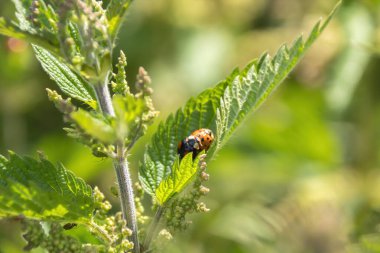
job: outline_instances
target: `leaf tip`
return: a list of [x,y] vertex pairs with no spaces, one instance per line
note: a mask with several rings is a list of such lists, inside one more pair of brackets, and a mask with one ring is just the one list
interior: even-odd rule
[[343,0],[339,0],[336,4],[333,9],[330,13],[327,18],[323,23],[320,28],[320,32],[322,32],[326,27],[329,23],[334,15],[336,14],[343,2]]

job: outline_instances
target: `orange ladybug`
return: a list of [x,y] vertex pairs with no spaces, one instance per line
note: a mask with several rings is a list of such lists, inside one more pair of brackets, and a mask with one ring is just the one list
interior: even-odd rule
[[198,138],[199,138],[201,145],[201,149],[207,151],[211,145],[214,140],[214,136],[211,130],[210,129],[202,128],[197,130],[191,133],[191,136],[194,136]]
[[196,130],[183,140],[179,142],[178,146],[177,151],[180,156],[180,160],[181,159],[187,154],[190,152],[194,153],[193,154],[193,159],[203,150],[207,151],[211,145],[214,139],[214,135],[210,129],[203,128]]

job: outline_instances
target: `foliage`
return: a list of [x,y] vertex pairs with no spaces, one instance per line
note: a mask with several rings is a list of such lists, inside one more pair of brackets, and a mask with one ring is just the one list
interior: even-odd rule
[[[55,166],[41,155],[38,160],[10,153],[10,158],[0,157],[0,217],[20,216],[24,223],[24,238],[28,243],[25,249],[41,247],[51,252],[74,252],[78,251],[119,252],[131,251],[137,253],[153,250],[151,243],[161,225],[166,225],[158,234],[168,237],[176,230],[185,229],[189,223],[184,217],[193,212],[206,212],[210,209],[198,199],[208,193],[209,189],[201,184],[210,177],[206,172],[205,151],[196,156],[189,152],[182,160],[177,153],[177,143],[195,129],[206,127],[212,129],[216,137],[215,142],[207,152],[207,159],[212,159],[228,140],[250,111],[257,109],[289,74],[328,24],[334,13],[335,9],[323,24],[317,23],[305,41],[300,36],[290,47],[282,46],[272,59],[267,53],[248,64],[242,71],[236,69],[223,81],[190,100],[180,109],[159,126],[146,150],[140,169],[139,177],[144,191],[151,195],[157,212],[147,229],[140,196],[134,197],[127,159],[131,149],[159,114],[153,107],[151,81],[146,69],[139,67],[135,87],[129,86],[125,69],[127,63],[125,55],[121,52],[114,70],[112,66],[112,53],[118,33],[132,0],[112,0],[104,7],[101,2],[92,0],[61,1],[49,0],[14,0],[18,22],[0,19],[0,34],[12,36],[32,43],[35,54],[42,67],[68,98],[64,99],[55,91],[47,89],[49,98],[63,115],[69,126],[66,130],[68,134],[91,148],[94,156],[111,158],[119,181],[118,192],[123,212],[110,215],[111,205],[97,187],[93,189],[82,180],[59,164]],[[95,243],[84,243],[65,233],[64,229],[75,227],[72,221],[84,227],[99,240]],[[137,221],[146,226],[138,231]],[[141,238],[145,239],[143,244],[138,243]],[[71,98],[79,100],[72,104]],[[62,226],[62,222],[71,222]],[[160,224],[164,216],[165,222]]]
[[0,208],[2,217],[22,215],[29,218],[38,219],[64,221],[73,221],[88,220],[91,218],[94,207],[94,202],[91,187],[85,183],[82,179],[76,177],[69,171],[64,168],[62,164],[55,166],[41,156],[39,160],[27,157],[21,157],[10,151],[10,159],[0,156],[1,178],[0,184],[1,192],[0,198],[1,200]]
[[49,75],[57,84],[64,93],[72,97],[88,104],[95,108],[96,108],[95,95],[93,89],[80,77],[53,55],[43,48],[38,46],[34,46],[35,54],[37,58],[41,64],[43,68]]
[[126,0],[128,1],[122,0],[111,0],[107,8],[106,13],[107,17],[109,21],[109,32],[113,38],[114,39],[115,39],[119,29],[120,29],[121,25],[129,7],[132,1],[133,0]]
[[185,106],[177,111],[174,115],[170,115],[165,123],[161,123],[153,137],[150,144],[145,151],[144,162],[140,168],[140,179],[147,193],[153,194],[162,180],[170,174],[172,165],[176,159],[177,155],[175,147],[179,140],[183,139],[188,133],[203,127],[208,128],[216,132],[216,141],[208,153],[208,159],[212,158],[215,153],[222,148],[237,127],[245,118],[250,111],[258,108],[297,64],[305,52],[322,32],[334,14],[335,9],[323,24],[317,23],[312,30],[309,36],[304,42],[301,36],[296,40],[290,48],[285,45],[280,48],[275,56],[271,59],[269,55],[265,54],[258,59],[249,64],[242,71],[236,70],[225,80],[188,101]]
[[172,169],[172,173],[166,178],[160,182],[160,184],[157,188],[155,193],[155,197],[159,205],[163,206],[166,202],[170,200],[174,195],[179,193],[183,191],[184,189],[189,183],[193,178],[198,168],[198,164],[200,160],[200,156],[198,156],[193,162],[192,153],[188,153],[181,161],[178,156],[175,162]]

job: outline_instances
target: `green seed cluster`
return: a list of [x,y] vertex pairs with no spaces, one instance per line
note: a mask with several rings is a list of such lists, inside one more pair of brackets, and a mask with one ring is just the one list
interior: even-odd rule
[[31,220],[23,220],[22,225],[22,230],[24,231],[23,238],[27,241],[27,245],[23,249],[27,251],[37,247],[45,240],[46,240],[46,236],[42,227],[39,221]]
[[[149,216],[145,216],[144,213],[145,210],[143,205],[142,202],[144,195],[144,191],[141,185],[137,182],[136,182],[134,186],[135,198],[135,203],[137,220],[140,225],[144,225],[142,227],[150,220],[150,217]],[[141,232],[142,232],[141,228],[140,231]]]
[[202,155],[199,165],[199,171],[190,191],[182,197],[175,200],[171,203],[166,212],[166,224],[170,231],[180,230],[184,230],[188,227],[191,222],[186,220],[186,215],[190,213],[197,212],[208,212],[209,210],[203,202],[199,202],[199,199],[203,196],[208,194],[209,189],[201,184],[209,179],[209,175],[205,172],[207,165],[204,160],[206,155]]
[[112,207],[112,206],[109,201],[105,200],[105,196],[104,195],[99,189],[97,186],[95,186],[93,191],[93,195],[95,203],[95,208],[97,209],[95,215],[98,219],[103,220],[106,218],[106,215]]
[[108,252],[112,253],[127,252],[132,249],[133,249],[134,246],[132,242],[130,242],[127,238],[132,235],[132,231],[126,227],[126,222],[124,218],[123,217],[121,212],[119,212],[114,215],[107,218],[106,217],[104,228],[111,237],[112,238],[112,242],[109,248],[108,247]]
[[[110,203],[106,201],[103,193],[96,186],[94,189],[94,197],[97,209],[94,219],[98,225],[99,222],[99,229],[103,231],[103,233],[107,235],[110,241],[108,241],[108,247],[106,252],[110,253],[114,253],[127,252],[134,247],[133,243],[127,239],[132,235],[132,231],[126,227],[126,221],[123,217],[122,213],[119,212],[112,216],[106,215],[112,207]],[[93,234],[99,237],[102,235],[99,235],[99,231],[93,230]]]
[[135,88],[137,93],[135,95],[136,98],[140,98],[144,100],[145,107],[146,107],[142,116],[142,126],[144,130],[143,131],[145,132],[148,126],[148,125],[152,124],[153,119],[157,117],[159,113],[155,108],[151,96],[153,94],[153,90],[150,86],[150,85],[152,81],[148,73],[143,67],[139,67],[138,73],[136,77],[136,79]]
[[50,253],[74,253],[83,252],[81,243],[72,237],[68,236],[63,233],[64,229],[62,227],[59,223],[52,223],[50,227],[49,236],[44,240],[42,242],[40,246],[45,249]]
[[26,30],[46,40],[48,44],[58,49],[62,57],[75,66],[78,70],[82,70],[90,76],[94,76],[94,72],[102,68],[104,63],[110,60],[110,49],[111,47],[108,28],[109,27],[106,12],[102,7],[101,1],[83,0],[75,0],[57,1],[53,4],[48,1],[36,0],[32,0],[30,4],[30,8],[26,10],[27,20],[21,24],[22,30]]
[[100,1],[77,0],[77,6],[76,15],[78,16],[80,23],[87,27],[88,30],[83,32],[85,35],[92,36],[96,36],[96,40],[92,41],[93,45],[92,44],[93,49],[98,49],[98,43],[104,42],[106,45],[110,42],[106,42],[109,38],[108,29],[107,30],[108,24],[108,20],[107,20],[105,11],[102,7]]
[[65,99],[61,98],[63,97],[56,92],[58,91],[52,90],[51,90],[47,88],[46,91],[47,91],[49,100],[53,102],[58,110],[64,114],[66,116],[67,116],[71,113],[76,110],[76,108],[72,103],[70,98]]
[[74,238],[64,234],[64,230],[60,223],[46,223],[46,232],[43,228],[40,221],[33,220],[29,220],[25,219],[22,223],[22,228],[24,232],[23,237],[27,242],[27,244],[24,248],[24,250],[28,251],[34,248],[40,247],[44,249],[50,253],[97,253],[100,251],[92,245],[82,245],[79,241]]
[[165,252],[165,248],[166,248],[168,244],[173,238],[172,234],[166,229],[162,229],[158,234],[156,239],[154,245],[156,249],[156,252]]
[[138,96],[136,97],[145,96],[149,96],[153,94],[153,89],[150,87],[149,86],[151,83],[152,82],[150,76],[149,76],[147,71],[142,67],[140,67],[138,71],[138,73],[136,77],[136,81],[135,86],[137,91],[139,91],[136,95]]
[[118,59],[118,63],[116,65],[117,70],[118,70],[116,74],[114,73],[113,75],[114,81],[111,82],[112,89],[115,94],[123,94],[123,95],[130,92],[129,89],[128,84],[126,80],[126,74],[125,67],[127,66],[127,62],[125,54],[121,51],[120,50],[120,55]]

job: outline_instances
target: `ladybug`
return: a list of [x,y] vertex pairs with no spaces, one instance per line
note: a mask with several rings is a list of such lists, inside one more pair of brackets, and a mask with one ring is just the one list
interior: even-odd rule
[[214,136],[211,130],[210,129],[202,128],[197,130],[191,133],[191,136],[194,136],[199,138],[201,145],[202,150],[208,150],[214,140]]
[[187,154],[190,152],[194,153],[193,154],[193,159],[203,150],[207,151],[211,145],[214,139],[214,136],[211,130],[203,128],[194,131],[187,137],[183,140],[179,142],[177,151],[180,156],[180,160],[181,159]]

